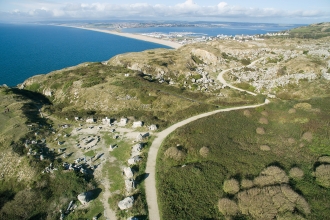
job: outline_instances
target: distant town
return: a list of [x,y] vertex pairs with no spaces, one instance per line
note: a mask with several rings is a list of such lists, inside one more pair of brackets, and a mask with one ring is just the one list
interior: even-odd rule
[[[287,36],[290,34],[286,31],[271,33],[252,35],[227,35],[221,34],[214,36],[210,36],[206,34],[200,33],[186,32],[171,32],[167,33],[159,32],[133,33],[136,34],[154,38],[176,42],[183,45],[201,42],[212,41],[216,39],[227,40],[231,40],[241,42],[252,40],[262,40],[266,37],[275,36]],[[170,23],[154,23],[132,22],[114,22],[112,23],[71,23],[68,25],[83,28],[90,28],[104,30],[120,32],[124,32],[123,29],[140,28],[162,28],[181,27],[185,28],[189,27],[198,28],[226,27],[232,26],[230,23],[183,23],[178,22]]]

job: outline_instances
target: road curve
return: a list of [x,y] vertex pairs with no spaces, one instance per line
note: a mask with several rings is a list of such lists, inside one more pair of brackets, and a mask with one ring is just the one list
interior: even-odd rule
[[[171,133],[178,128],[196,120],[202,118],[221,112],[225,112],[243,109],[254,108],[270,103],[267,98],[264,103],[260,104],[245,106],[235,107],[223,109],[216,110],[211,112],[203,113],[189,118],[177,123],[158,133],[149,150],[146,168],[145,172],[149,175],[145,180],[145,187],[147,203],[148,203],[149,217],[150,220],[160,220],[159,206],[158,208],[156,185],[156,164],[157,154],[160,147],[164,139]],[[244,91],[254,96],[258,94],[252,92],[241,89],[233,86],[227,83],[223,78],[223,74],[230,70],[230,69],[222,71],[217,78],[220,82],[229,87],[240,91]]]

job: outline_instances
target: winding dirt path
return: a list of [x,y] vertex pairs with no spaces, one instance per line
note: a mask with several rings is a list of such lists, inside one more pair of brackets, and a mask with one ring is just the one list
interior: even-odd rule
[[[160,147],[165,138],[176,129],[196,120],[202,118],[221,112],[226,112],[243,109],[254,108],[270,103],[267,98],[264,103],[260,104],[222,109],[209,112],[194,116],[177,123],[158,133],[157,137],[156,137],[151,146],[148,154],[148,158],[145,172],[149,175],[145,182],[146,197],[148,205],[149,215],[149,219],[154,220],[159,220],[160,218],[158,203],[157,197],[156,184],[156,164],[157,154]],[[238,88],[227,83],[223,78],[223,74],[229,71],[229,69],[223,71],[219,74],[217,78],[220,82],[229,87],[237,90],[246,92],[252,95],[256,96],[258,94]]]

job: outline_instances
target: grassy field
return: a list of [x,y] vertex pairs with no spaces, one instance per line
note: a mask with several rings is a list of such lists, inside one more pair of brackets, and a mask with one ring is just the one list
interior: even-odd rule
[[[223,113],[193,122],[175,131],[167,138],[159,152],[157,163],[157,183],[158,195],[162,219],[222,219],[227,218],[218,206],[219,199],[227,198],[238,204],[238,209],[231,215],[238,219],[245,219],[258,218],[257,211],[250,208],[250,210],[243,209],[242,195],[248,191],[242,185],[252,182],[249,193],[257,189],[271,191],[261,184],[259,175],[266,167],[275,166],[283,170],[287,177],[291,168],[296,167],[302,170],[304,176],[300,179],[290,178],[284,183],[272,183],[273,191],[278,186],[285,184],[295,193],[306,199],[312,212],[300,211],[299,207],[294,211],[275,209],[276,216],[288,216],[299,215],[308,219],[326,219],[329,215],[329,207],[330,190],[319,185],[314,173],[316,168],[319,164],[318,159],[321,155],[330,155],[329,129],[330,117],[330,98],[314,98],[299,104],[297,101],[278,101],[264,107],[248,110]],[[224,187],[224,182],[231,179],[237,180],[239,193],[229,193]],[[259,190],[259,199],[251,199],[251,207],[257,207],[256,201],[268,197]],[[260,213],[267,212],[267,207],[261,207]],[[258,219],[268,219],[263,216]],[[269,206],[275,206],[272,202]]]

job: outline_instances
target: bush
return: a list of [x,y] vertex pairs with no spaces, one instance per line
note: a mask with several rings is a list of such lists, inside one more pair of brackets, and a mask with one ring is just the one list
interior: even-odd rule
[[231,194],[234,194],[238,192],[240,188],[239,187],[239,182],[235,179],[232,179],[224,181],[223,188],[224,192]]
[[318,183],[320,185],[327,188],[330,188],[330,165],[328,164],[322,164],[316,168],[315,173],[316,180]]
[[247,65],[251,64],[251,61],[248,57],[247,59],[243,59],[242,58],[241,63],[246,66]]
[[223,198],[219,200],[218,205],[219,210],[223,215],[228,216],[236,215],[237,214],[239,210],[237,204],[233,201],[227,198]]
[[264,128],[260,127],[259,127],[256,129],[256,133],[261,135],[265,134],[265,132]]
[[294,179],[302,179],[304,175],[304,173],[301,169],[297,167],[292,167],[294,168],[291,168],[289,172],[289,176]]
[[164,154],[166,158],[170,158],[176,160],[176,161],[183,160],[185,158],[186,154],[182,151],[177,148],[178,147],[171,147],[167,149]]
[[208,156],[209,152],[209,148],[204,146],[204,147],[201,148],[199,152],[201,156],[206,157]]

